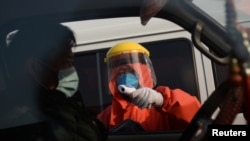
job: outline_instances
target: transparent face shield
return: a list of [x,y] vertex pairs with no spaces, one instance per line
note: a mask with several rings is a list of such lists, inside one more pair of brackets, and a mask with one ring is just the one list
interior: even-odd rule
[[152,65],[151,61],[148,56],[142,53],[137,52],[134,52],[130,53],[124,53],[107,58],[108,74],[108,78],[109,82],[112,82],[112,84],[115,84],[115,82],[118,76],[124,73],[128,73],[135,74],[137,77],[139,81],[139,87],[154,87],[156,84],[156,79],[155,72]]

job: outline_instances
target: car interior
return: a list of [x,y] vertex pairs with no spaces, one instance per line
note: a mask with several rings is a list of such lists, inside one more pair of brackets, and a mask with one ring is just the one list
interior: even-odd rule
[[[6,35],[10,32],[17,29],[21,26],[35,20],[40,20],[55,21],[60,23],[67,22],[100,19],[126,17],[139,17],[142,23],[145,27],[152,17],[155,17],[170,21],[180,26],[185,30],[192,34],[192,41],[187,39],[179,38],[146,43],[143,43],[151,53],[152,61],[157,75],[158,81],[157,85],[167,85],[172,88],[181,88],[200,99],[200,95],[196,71],[196,65],[194,61],[194,46],[216,63],[213,64],[216,72],[220,72],[216,77],[216,85],[219,86],[227,77],[227,66],[217,65],[227,63],[228,56],[232,51],[232,44],[227,43],[230,39],[225,28],[192,2],[194,0],[159,0],[160,5],[154,5],[156,0],[111,0],[107,1],[101,0],[72,0],[68,1],[54,0],[43,0],[39,1],[29,0],[10,0],[1,2],[0,7],[0,69],[0,94],[4,94],[5,90],[8,85],[5,81],[8,77],[8,69],[5,64],[5,59],[4,55]],[[74,64],[77,70],[81,72],[79,76],[80,79],[86,79],[86,82],[81,81],[79,90],[83,92],[82,99],[87,99],[85,102],[89,111],[94,115],[96,115],[111,103],[111,96],[108,89],[105,64],[103,60],[108,49],[101,49],[77,53],[76,52]],[[184,134],[188,133],[192,134],[194,132],[174,131],[157,131],[155,132],[132,132],[118,133],[114,132],[109,134],[108,141],[118,141],[137,140],[150,141],[154,140],[161,141],[165,140],[172,141],[178,141]],[[20,132],[17,127],[13,127],[6,129],[0,129],[0,137],[12,136],[8,131],[13,131]],[[92,96],[84,95],[91,92]],[[208,48],[204,48],[202,44],[205,44]],[[164,66],[160,63],[164,61]],[[172,69],[167,69],[170,65]]]

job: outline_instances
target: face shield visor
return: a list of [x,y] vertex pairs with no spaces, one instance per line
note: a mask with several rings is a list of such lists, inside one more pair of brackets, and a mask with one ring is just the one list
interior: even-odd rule
[[156,79],[155,72],[152,65],[151,61],[147,55],[143,53],[137,52],[132,52],[134,51],[127,53],[123,53],[107,58],[106,63],[107,61],[108,76],[109,86],[112,92],[113,87],[117,87],[117,77],[121,75],[122,74],[128,73],[133,74],[138,78],[138,82],[139,82],[138,88],[141,87],[149,87],[151,88],[155,86],[156,84]]

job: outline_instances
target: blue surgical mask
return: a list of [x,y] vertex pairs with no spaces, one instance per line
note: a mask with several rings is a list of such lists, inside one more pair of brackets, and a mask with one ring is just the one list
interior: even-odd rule
[[118,85],[124,85],[136,88],[138,87],[139,83],[137,76],[133,74],[129,74],[130,73],[126,74],[123,74],[117,77],[117,81]]

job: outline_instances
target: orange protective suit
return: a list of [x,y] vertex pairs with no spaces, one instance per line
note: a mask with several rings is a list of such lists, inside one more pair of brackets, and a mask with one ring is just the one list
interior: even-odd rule
[[[147,87],[146,89],[155,87],[156,83],[156,77],[153,66],[149,57],[151,53],[145,48],[141,45],[135,42],[127,41],[116,44],[107,52],[105,60],[106,60],[108,70],[109,90],[113,97],[112,104],[99,114],[97,117],[111,130],[125,120],[129,119],[139,123],[146,131],[174,130],[178,130],[185,129],[196,113],[200,107],[200,103],[196,97],[189,94],[179,89],[172,90],[168,87],[164,86],[158,86],[155,90],[161,94],[162,94],[163,101],[161,105],[153,105],[148,109],[144,108],[144,109],[139,108],[138,106],[128,100],[134,101],[132,96],[131,99],[127,99],[125,95],[119,92],[118,86],[124,83],[129,83],[125,85],[131,85],[132,82],[121,82],[117,81],[118,76],[122,73],[134,74],[137,78],[139,86],[134,86],[132,87],[144,89],[142,88]],[[140,98],[143,98],[144,93],[140,93]],[[148,101],[153,99],[142,99]],[[129,68],[125,71],[124,68]]]
[[116,98],[113,99],[112,104],[99,114],[98,117],[110,130],[121,122],[126,119],[131,119],[138,122],[143,126],[145,130],[172,130],[185,129],[193,117],[200,107],[200,103],[195,97],[191,96],[180,89],[172,90],[171,91],[168,87],[160,86],[156,90],[163,94],[164,100],[163,106],[161,108],[141,109],[132,103],[125,101],[122,99],[119,100]]
[[[114,68],[111,73],[111,78],[109,82],[109,87],[110,91],[113,96],[112,104],[103,111],[97,116],[110,130],[121,123],[123,121],[127,119],[131,119],[141,124],[143,128],[147,131],[174,130],[178,130],[185,129],[196,113],[200,107],[200,103],[196,97],[189,94],[179,89],[172,90],[168,87],[164,86],[158,86],[155,90],[159,92],[163,95],[164,100],[163,105],[159,108],[153,107],[149,109],[141,109],[134,104],[130,102],[125,100],[119,91],[118,92],[116,81],[115,82],[117,72],[119,69],[119,67]],[[134,63],[130,64],[127,64],[135,70],[139,76],[139,83],[144,86],[152,88],[154,84],[153,83],[151,70],[146,65],[138,63]]]

